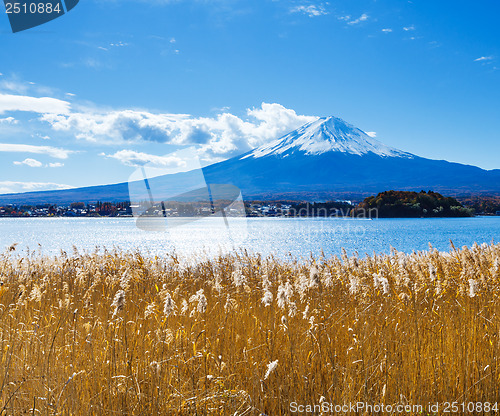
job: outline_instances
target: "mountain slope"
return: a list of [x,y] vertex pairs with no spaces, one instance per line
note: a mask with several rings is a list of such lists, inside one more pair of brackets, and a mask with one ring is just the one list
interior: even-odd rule
[[318,155],[329,152],[341,152],[360,156],[371,153],[384,157],[395,157],[412,158],[413,155],[387,146],[369,136],[364,132],[347,123],[341,119],[334,117],[322,117],[315,121],[307,124],[292,132],[268,144],[262,146],[240,157],[240,159],[253,158],[259,158],[271,155],[280,155],[283,157],[300,152],[306,155]]
[[[326,117],[307,124],[277,140],[234,158],[208,166],[203,170],[207,183],[220,184],[231,184],[241,188],[244,199],[284,199],[319,199],[354,195],[363,196],[391,189],[420,191],[429,189],[449,195],[489,194],[500,195],[500,170],[487,171],[477,167],[424,158],[389,147],[342,120],[334,117]],[[128,199],[128,187],[126,183],[121,184],[55,191],[37,192],[12,195],[0,195],[0,204],[13,203],[67,203],[77,201],[123,201]],[[193,173],[187,172],[150,179],[151,188],[159,190],[174,189],[182,193],[182,189],[193,178]]]
[[247,195],[252,196],[279,194],[292,196],[303,194],[320,195],[366,194],[388,189],[414,190],[429,189],[454,194],[485,193],[500,193],[500,170],[488,171],[472,166],[422,158],[387,146],[372,138],[362,131],[335,117],[327,117],[318,119],[271,143],[260,147],[241,156],[205,168],[205,175],[210,182],[228,181],[244,189]]

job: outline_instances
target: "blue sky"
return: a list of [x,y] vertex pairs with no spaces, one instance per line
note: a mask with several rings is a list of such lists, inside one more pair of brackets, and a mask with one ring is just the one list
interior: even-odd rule
[[273,139],[318,116],[335,115],[368,132],[376,132],[377,138],[386,144],[425,157],[476,165],[488,169],[499,168],[500,140],[500,4],[495,0],[474,1],[333,0],[326,2],[306,0],[84,0],[68,14],[42,26],[12,35],[6,15],[0,17],[0,164],[0,192],[8,192],[110,183],[126,181],[137,165],[147,162],[167,166],[172,159],[161,157],[181,147],[195,146],[205,163],[230,157]]

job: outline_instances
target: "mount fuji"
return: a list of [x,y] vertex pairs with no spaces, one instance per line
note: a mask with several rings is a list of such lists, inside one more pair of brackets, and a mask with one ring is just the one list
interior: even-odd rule
[[374,139],[361,130],[347,123],[341,119],[333,117],[324,117],[307,124],[277,140],[256,149],[242,156],[241,159],[252,157],[259,158],[271,155],[280,155],[284,157],[297,151],[304,153],[306,155],[317,155],[329,152],[335,152],[348,153],[360,156],[371,153],[384,157],[406,157],[410,158],[414,155],[389,147]]
[[[403,190],[432,190],[454,196],[477,194],[500,195],[500,170],[485,170],[473,166],[423,158],[385,145],[359,129],[336,117],[322,117],[276,140],[236,157],[205,167],[203,173],[208,184],[231,184],[240,188],[244,199],[280,199],[313,200],[344,197],[357,198],[392,189]],[[5,195],[0,195],[0,203],[57,203],[105,201],[124,201],[129,199],[127,182],[119,184],[64,190]],[[152,186],[174,187],[180,191],[193,175],[193,171],[154,178],[150,180]]]
[[439,160],[426,159],[385,145],[359,129],[336,117],[322,117],[272,142],[232,159],[207,167],[204,172],[208,182],[217,183],[224,183],[228,181],[239,187],[250,197],[315,199],[339,196],[362,196],[391,189],[406,190],[432,190],[454,195],[464,195],[478,193],[500,194],[500,170],[487,171],[477,167]]

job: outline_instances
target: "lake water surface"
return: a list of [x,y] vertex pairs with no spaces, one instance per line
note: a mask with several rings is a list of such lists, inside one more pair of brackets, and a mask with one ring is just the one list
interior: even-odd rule
[[182,255],[189,256],[202,253],[215,254],[220,251],[245,248],[252,252],[281,257],[286,257],[289,253],[297,257],[318,256],[322,251],[327,255],[340,254],[343,247],[349,253],[358,252],[362,255],[376,253],[388,253],[391,247],[404,252],[427,250],[430,243],[440,251],[449,251],[451,239],[457,247],[500,240],[500,217],[480,217],[474,218],[440,219],[389,219],[367,220],[341,219],[296,219],[266,218],[232,219],[228,227],[209,220],[195,221],[172,228],[170,223],[165,231],[145,231],[138,229],[134,218],[4,218],[0,219],[0,250],[17,243],[17,252],[26,253],[26,248],[52,255],[64,250],[71,255],[74,246],[80,251],[93,251],[97,248],[118,248],[126,250],[138,250],[145,254],[164,255],[175,251]]

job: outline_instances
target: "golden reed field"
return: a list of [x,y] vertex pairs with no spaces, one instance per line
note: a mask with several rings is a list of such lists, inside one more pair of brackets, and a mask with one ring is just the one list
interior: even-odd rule
[[500,245],[477,246],[440,253],[435,250],[408,255],[397,253],[370,257],[312,258],[304,260],[264,258],[244,252],[184,266],[175,258],[146,258],[137,253],[105,252],[98,254],[62,253],[54,259],[38,255],[18,256],[14,248],[0,257],[0,415],[292,415],[291,404],[350,403],[410,404],[488,402],[500,402]]

